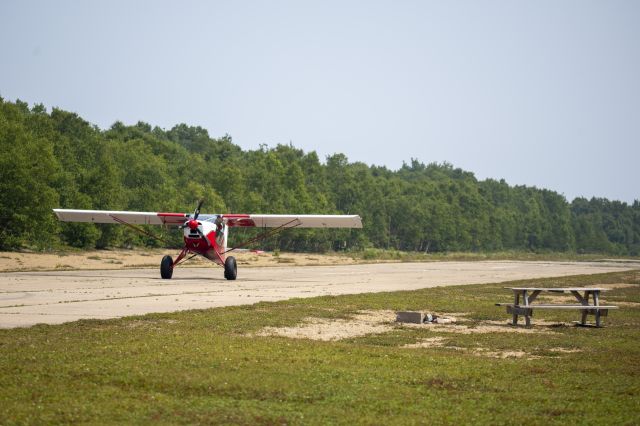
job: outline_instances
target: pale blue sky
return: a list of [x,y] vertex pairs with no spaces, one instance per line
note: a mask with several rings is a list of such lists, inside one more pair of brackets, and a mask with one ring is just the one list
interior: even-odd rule
[[631,202],[640,196],[640,1],[314,1],[28,1],[0,0],[0,96],[71,110],[104,129],[118,119],[130,125],[141,120],[167,129],[180,122],[206,127],[212,136],[231,135],[235,143],[246,149],[291,142],[297,147],[318,152],[321,157],[337,152],[345,153],[351,160],[397,168],[413,157],[426,163],[447,161],[482,178],[504,178],[511,184],[533,185],[558,191],[568,198],[599,196]]

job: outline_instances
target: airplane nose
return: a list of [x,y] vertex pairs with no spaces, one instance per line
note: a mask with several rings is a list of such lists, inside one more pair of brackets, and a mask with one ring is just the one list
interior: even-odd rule
[[193,220],[189,220],[188,225],[188,227],[192,230],[196,230],[198,226],[198,222],[197,221],[192,219]]

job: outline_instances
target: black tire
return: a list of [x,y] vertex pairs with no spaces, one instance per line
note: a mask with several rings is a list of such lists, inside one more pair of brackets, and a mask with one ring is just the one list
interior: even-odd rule
[[173,270],[173,260],[171,256],[167,255],[165,255],[162,259],[160,267],[161,277],[164,279],[170,279],[172,278]]
[[232,256],[228,256],[225,262],[224,269],[225,267],[224,277],[228,280],[235,280],[237,276],[237,266],[235,258]]

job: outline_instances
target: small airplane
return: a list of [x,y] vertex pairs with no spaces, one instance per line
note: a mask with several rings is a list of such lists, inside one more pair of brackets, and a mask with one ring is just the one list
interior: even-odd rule
[[[123,224],[143,234],[162,241],[159,237],[135,225],[162,225],[179,226],[183,231],[184,246],[175,260],[167,254],[163,257],[160,266],[160,271],[162,279],[170,279],[176,266],[198,255],[205,257],[224,268],[224,277],[228,280],[235,280],[237,276],[237,264],[234,256],[226,256],[227,253],[291,228],[362,228],[361,218],[357,215],[285,215],[263,214],[199,214],[204,201],[200,201],[193,214],[183,213],[143,212],[92,210],[53,209],[58,219],[67,222],[112,223]],[[232,227],[258,227],[271,229],[232,248],[227,249],[228,230]]]

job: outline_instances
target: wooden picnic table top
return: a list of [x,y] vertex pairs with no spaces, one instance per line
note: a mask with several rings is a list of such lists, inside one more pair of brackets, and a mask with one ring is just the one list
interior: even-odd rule
[[561,292],[584,291],[594,292],[592,291],[605,291],[610,290],[606,288],[590,287],[579,287],[557,288],[552,288],[530,287],[505,287],[505,289],[510,289],[514,291],[540,291]]

